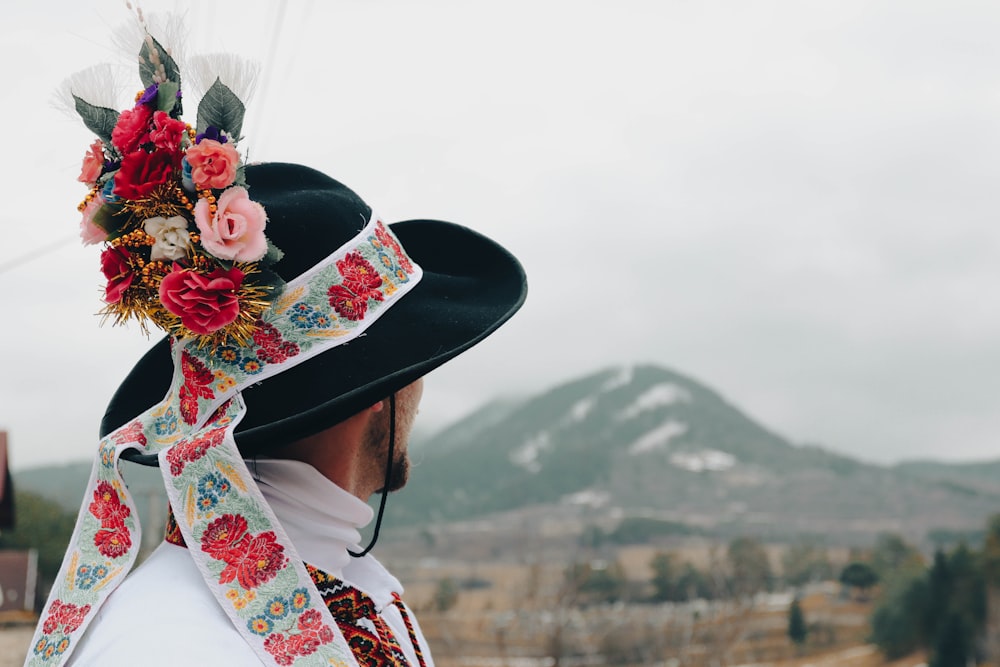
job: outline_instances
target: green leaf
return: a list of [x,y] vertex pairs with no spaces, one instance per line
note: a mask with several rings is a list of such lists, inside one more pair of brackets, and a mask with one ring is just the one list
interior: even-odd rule
[[109,234],[109,238],[113,238],[119,235],[118,233],[127,221],[128,217],[124,216],[119,217],[118,214],[123,210],[122,206],[115,204],[104,204],[94,215],[92,219],[93,223]]
[[267,252],[261,261],[263,265],[268,266],[275,264],[284,257],[284,252],[276,246],[268,239],[267,242]]
[[234,93],[217,78],[199,104],[197,115],[197,133],[203,133],[211,125],[226,132],[234,141],[239,139],[245,112],[244,104]]
[[175,83],[180,87],[181,81],[179,69],[175,61],[156,39],[147,34],[139,54],[139,61],[140,77],[145,87],[151,86],[154,82],[154,76],[157,70],[152,61],[150,47],[151,43],[161,64],[162,64],[167,81]]
[[111,146],[111,135],[120,114],[115,110],[90,104],[73,94],[76,111],[81,117],[86,127],[92,131],[107,145]]
[[282,292],[286,284],[284,280],[276,273],[270,270],[265,269],[254,275],[253,282],[260,286],[269,286],[272,288],[267,300],[274,301]]
[[246,178],[246,165],[241,162],[237,169],[236,174],[234,180],[234,185],[245,187],[247,187]]
[[158,110],[163,111],[170,114],[178,102],[177,93],[180,89],[178,84],[172,81],[159,84],[157,91],[157,96],[156,101]]

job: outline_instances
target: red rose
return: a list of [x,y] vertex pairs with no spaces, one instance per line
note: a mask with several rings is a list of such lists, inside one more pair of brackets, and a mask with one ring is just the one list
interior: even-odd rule
[[172,271],[162,280],[159,291],[160,300],[168,311],[180,317],[182,324],[196,334],[210,334],[231,323],[238,317],[240,307],[237,294],[245,274],[235,267],[229,270],[217,269],[207,276],[174,264]]
[[112,144],[123,154],[133,152],[140,144],[149,142],[149,126],[152,113],[151,109],[144,105],[139,105],[132,109],[121,112],[117,123],[112,132]]
[[246,537],[232,550],[226,556],[227,567],[220,574],[219,583],[228,583],[235,578],[244,589],[253,589],[272,579],[287,562],[283,546],[277,543],[275,533],[268,531],[252,537]]
[[94,543],[100,553],[105,556],[111,558],[117,558],[125,554],[131,546],[131,539],[128,530],[123,527],[114,527],[110,528],[103,528],[97,532],[94,539]]
[[124,156],[119,170],[115,176],[114,194],[124,199],[131,200],[138,200],[146,198],[156,187],[168,181],[177,163],[177,155],[165,150],[159,150],[149,153],[141,150],[137,150]]
[[201,550],[213,558],[229,561],[235,550],[241,547],[246,536],[247,524],[245,518],[239,515],[227,514],[212,521],[201,536]]
[[107,280],[105,299],[106,303],[116,303],[121,300],[123,293],[130,287],[135,275],[131,263],[131,257],[126,249],[119,247],[109,247],[102,252],[101,259],[101,269]]
[[156,111],[153,115],[153,129],[150,133],[150,139],[157,148],[173,152],[179,151],[182,139],[186,132],[186,125],[182,121],[171,118],[168,114],[162,111]]
[[124,526],[124,520],[130,516],[130,507],[121,503],[116,489],[109,482],[100,481],[94,492],[94,500],[89,507],[90,513],[101,521],[103,528],[119,528]]

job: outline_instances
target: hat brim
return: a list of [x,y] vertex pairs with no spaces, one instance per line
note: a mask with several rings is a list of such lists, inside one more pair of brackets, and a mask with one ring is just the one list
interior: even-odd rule
[[[467,228],[452,223],[430,220],[410,220],[390,225],[408,255],[422,268],[424,278],[405,296],[392,306],[361,336],[241,391],[248,410],[235,431],[236,442],[244,456],[273,452],[280,447],[330,427],[408,385],[486,338],[518,310],[528,294],[525,272],[517,259],[497,243]],[[148,351],[130,372],[112,398],[99,430],[103,437],[160,402],[169,390],[173,366],[167,338]],[[155,465],[155,456],[131,456],[132,460]]]

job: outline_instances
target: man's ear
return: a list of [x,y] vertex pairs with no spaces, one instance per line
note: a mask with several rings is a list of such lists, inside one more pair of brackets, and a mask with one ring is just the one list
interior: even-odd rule
[[369,409],[373,412],[381,412],[384,408],[385,404],[385,400],[382,400],[372,405]]

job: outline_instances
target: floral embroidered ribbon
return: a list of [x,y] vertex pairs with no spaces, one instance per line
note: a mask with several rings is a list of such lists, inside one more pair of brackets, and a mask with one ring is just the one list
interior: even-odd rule
[[[234,442],[233,431],[246,410],[238,391],[358,336],[421,279],[421,269],[411,262],[389,229],[373,215],[370,223],[356,237],[312,269],[292,281],[256,323],[252,343],[242,347],[231,345],[197,347],[192,340],[173,341],[174,378],[165,400],[102,440],[70,545],[36,632],[25,666],[62,665],[109,594],[121,583],[135,562],[141,535],[136,508],[117,466],[122,452],[131,448],[158,455],[170,503],[179,513],[177,524],[204,579],[233,623],[266,665],[314,664],[356,666],[354,657],[290,541],[252,479]],[[279,602],[288,610],[281,624],[257,623]]]

